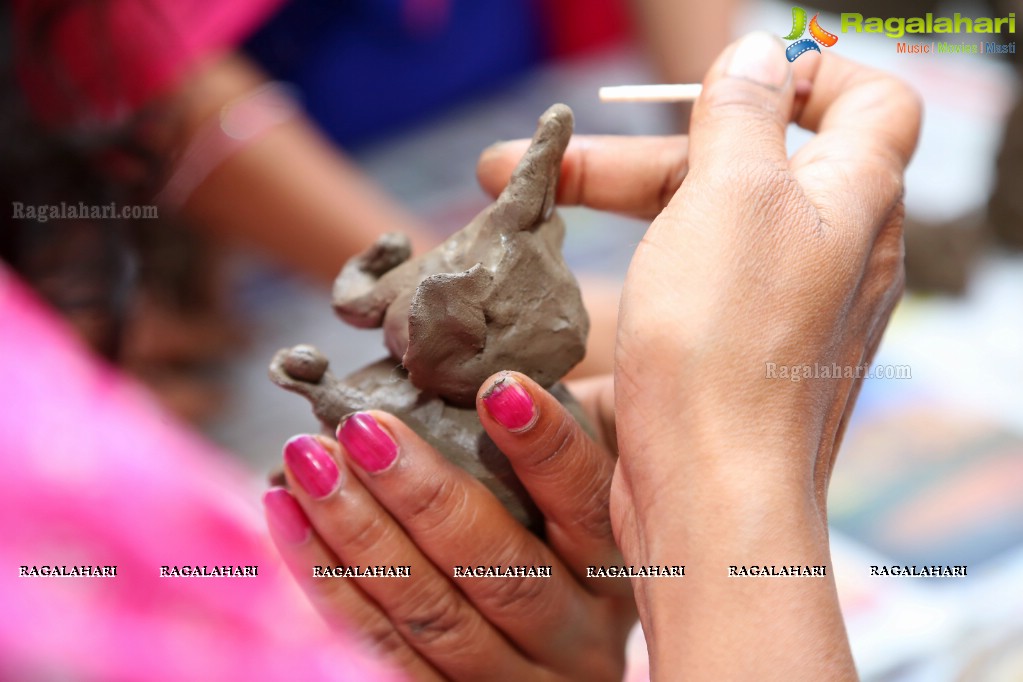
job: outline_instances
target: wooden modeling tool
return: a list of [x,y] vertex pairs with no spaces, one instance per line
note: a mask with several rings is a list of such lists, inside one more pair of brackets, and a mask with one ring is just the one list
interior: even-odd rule
[[601,87],[598,92],[600,100],[604,102],[673,102],[692,101],[699,97],[702,90],[702,84],[663,84],[608,86]]

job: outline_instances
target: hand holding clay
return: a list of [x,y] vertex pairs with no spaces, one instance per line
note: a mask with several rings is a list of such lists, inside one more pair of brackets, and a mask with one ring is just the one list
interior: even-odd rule
[[358,327],[382,327],[390,357],[340,379],[328,372],[328,359],[315,348],[301,345],[277,352],[269,368],[272,381],[309,399],[323,428],[330,431],[346,413],[368,409],[384,410],[400,418],[447,457],[484,483],[521,522],[538,531],[543,519],[499,451],[480,426],[473,408],[478,386],[493,372],[510,369],[525,373],[573,409],[574,399],[556,382],[583,357],[589,323],[577,285],[560,252],[565,226],[553,208],[561,160],[572,133],[573,117],[567,106],[554,104],[540,118],[536,132],[499,197],[473,221],[430,252],[412,260],[408,240],[400,235],[384,235],[368,250],[345,264],[334,285],[334,309],[346,321]]
[[[489,379],[480,390],[476,408],[486,431],[505,454],[546,519],[547,545],[525,530],[478,481],[440,455],[395,417],[382,412],[360,412],[348,417],[338,428],[339,440],[308,436],[295,437],[285,446],[284,463],[290,489],[274,488],[266,496],[268,521],[275,542],[300,583],[327,620],[358,628],[381,654],[418,679],[620,680],[624,665],[624,643],[635,616],[635,605],[628,580],[584,578],[587,564],[618,565],[622,560],[612,537],[608,505],[614,458],[586,435],[557,399],[520,373],[502,373]],[[313,567],[341,566],[410,566],[408,578],[312,577]],[[595,423],[606,424],[611,403],[610,383],[589,383],[579,394]],[[460,576],[475,566],[550,567],[550,577],[490,578]]]
[[[687,564],[685,582],[637,580],[635,588],[655,680],[685,672],[690,679],[752,678],[811,679],[856,678],[830,569],[825,579],[729,579],[730,564],[829,565],[825,493],[842,432],[860,383],[854,369],[868,364],[902,288],[902,176],[919,134],[920,104],[901,81],[828,54],[787,64],[782,44],[766,34],[754,34],[728,49],[711,70],[694,110],[687,164],[681,142],[667,139],[658,155],[621,155],[627,141],[579,138],[567,152],[562,185],[566,198],[645,215],[668,188],[677,188],[648,231],[633,259],[621,301],[615,375],[616,411],[620,458],[612,488],[611,507],[616,536],[628,564]],[[771,380],[770,368],[811,366],[843,367],[840,379]],[[496,186],[514,150],[504,146],[490,149],[479,165],[483,186]],[[789,160],[783,134],[790,119],[818,134]],[[635,181],[628,192],[620,186],[625,158],[634,163]],[[592,188],[608,185],[610,177],[619,178],[619,189],[602,198]],[[570,163],[586,163],[584,172],[572,172]]]

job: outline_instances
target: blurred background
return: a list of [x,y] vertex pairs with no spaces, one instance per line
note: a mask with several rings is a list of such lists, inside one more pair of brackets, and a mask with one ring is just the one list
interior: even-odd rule
[[[306,402],[271,385],[265,369],[275,350],[302,342],[318,346],[341,375],[385,356],[381,334],[343,325],[330,311],[329,282],[344,261],[385,231],[404,230],[422,247],[462,227],[490,202],[475,182],[476,159],[496,140],[529,137],[539,114],[556,101],[572,106],[580,134],[670,134],[684,131],[689,112],[673,105],[599,103],[599,85],[697,81],[728,40],[754,28],[786,35],[793,6],[772,1],[697,3],[643,0],[311,2],[284,2],[168,4],[157,13],[145,3],[105,3],[19,2],[4,10],[9,49],[3,107],[3,193],[9,204],[107,203],[160,205],[159,220],[5,220],[0,250],[7,264],[68,319],[95,351],[132,372],[169,410],[241,461],[255,480],[278,466],[283,440],[317,428]],[[1023,275],[1023,127],[1019,55],[897,54],[894,39],[845,32],[833,51],[895,73],[916,87],[926,101],[923,137],[906,179],[908,291],[892,322],[875,364],[909,368],[909,377],[867,380],[835,473],[831,493],[835,571],[859,670],[866,680],[1023,680]],[[568,207],[566,259],[609,307],[646,225],[627,218]],[[968,577],[936,580],[869,576],[870,564],[969,564]],[[1019,3],[913,5],[913,12],[1006,17]],[[889,17],[881,3],[851,1],[821,8],[820,24],[836,33],[840,11]],[[794,151],[809,135],[793,128],[789,140]]]

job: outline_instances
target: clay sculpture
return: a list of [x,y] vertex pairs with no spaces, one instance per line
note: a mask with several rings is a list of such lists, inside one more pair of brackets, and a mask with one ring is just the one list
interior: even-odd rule
[[276,353],[269,372],[274,383],[308,398],[326,433],[332,434],[344,414],[375,408],[395,414],[444,455],[484,483],[516,518],[537,532],[543,521],[503,456],[483,430],[475,410],[476,391],[488,376],[502,370],[519,370],[550,390],[585,424],[577,403],[557,381],[582,358],[589,324],[577,284],[560,254],[566,227],[554,208],[561,159],[572,133],[573,117],[569,107],[558,103],[543,113],[529,148],[502,194],[469,224],[429,252],[412,259],[408,238],[398,234],[383,235],[370,249],[345,264],[333,287],[333,308],[343,320],[359,328],[383,327],[389,357],[339,380],[328,371],[328,361],[317,349],[303,344]]

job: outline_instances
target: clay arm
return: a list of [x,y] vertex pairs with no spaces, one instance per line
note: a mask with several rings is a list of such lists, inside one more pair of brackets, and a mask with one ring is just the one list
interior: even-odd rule
[[340,420],[345,414],[364,408],[367,402],[360,392],[340,382],[328,370],[328,361],[316,348],[306,345],[300,345],[278,351],[273,358],[269,368],[269,375],[273,383],[287,390],[303,396],[312,404],[314,413],[327,433],[332,433]]

